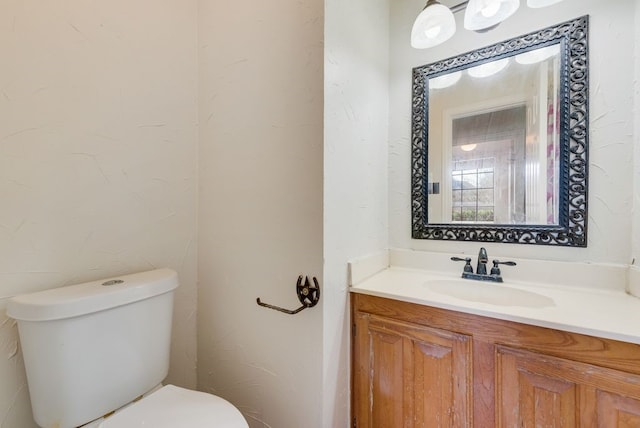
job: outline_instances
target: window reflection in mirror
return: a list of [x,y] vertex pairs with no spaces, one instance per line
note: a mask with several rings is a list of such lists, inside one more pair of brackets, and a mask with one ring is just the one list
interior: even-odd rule
[[555,44],[510,57],[492,61],[470,68],[440,75],[429,79],[429,127],[428,172],[431,192],[428,197],[428,217],[430,223],[529,224],[557,225],[559,221],[559,155],[560,151],[559,108],[560,44]]

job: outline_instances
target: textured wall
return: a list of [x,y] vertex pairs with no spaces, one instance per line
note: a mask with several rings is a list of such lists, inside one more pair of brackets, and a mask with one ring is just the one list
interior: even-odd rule
[[[481,35],[464,30],[462,23],[463,13],[456,14],[458,30],[452,39],[437,47],[425,50],[414,50],[409,45],[409,36],[413,20],[425,3],[419,0],[392,2],[391,19],[390,173],[389,189],[390,207],[390,247],[419,249],[459,253],[477,254],[480,244],[421,240],[412,240],[410,236],[410,133],[411,67],[429,63],[584,15],[590,14],[590,142],[589,235],[588,248],[582,249],[498,244],[486,245],[490,255],[504,254],[515,257],[621,263],[629,263],[631,216],[632,212],[633,134],[634,121],[633,108],[634,57],[629,50],[635,35],[634,28],[635,0],[604,2],[596,0],[567,0],[544,9],[529,9],[524,2],[518,12],[494,30]],[[455,1],[442,2],[451,6]]]
[[[635,43],[634,48],[634,61],[635,68],[633,85],[634,103],[633,113],[634,117],[634,149],[633,153],[634,173],[632,185],[633,191],[633,218],[632,223],[630,265],[628,279],[628,290],[633,294],[640,297],[640,81],[638,78],[640,71],[640,43]],[[640,0],[635,0],[635,40],[640,40]]]
[[200,389],[223,396],[238,406],[252,427],[311,428],[322,426],[322,314],[324,303],[293,316],[259,307],[255,299],[260,296],[265,302],[294,309],[300,305],[294,292],[297,275],[317,276],[323,286],[322,271],[323,66],[323,2],[318,0],[251,2],[199,0],[200,91],[200,196],[198,330],[198,385]]
[[323,392],[324,418],[323,427],[344,427],[348,425],[349,389],[349,343],[347,268],[346,262],[353,258],[378,252],[387,247],[388,235],[387,193],[388,161],[388,24],[389,0],[361,0],[357,1],[327,0],[325,4],[325,99],[324,246],[325,274],[324,313],[324,373]]
[[170,381],[185,386],[195,386],[196,215],[197,83],[196,1],[175,0],[130,2],[118,0],[109,2],[9,0],[0,2],[0,178],[0,384],[0,428],[24,428],[33,426],[15,324],[4,316],[6,296],[158,267],[169,267],[178,270],[182,284],[176,298],[173,349]]
[[[634,192],[633,209],[632,257],[635,261],[634,265],[636,269],[640,269],[640,43],[635,43],[634,48],[635,69],[634,76],[634,107],[633,111],[634,121],[634,167],[633,188]],[[635,35],[634,40],[640,40],[640,0],[635,0]]]

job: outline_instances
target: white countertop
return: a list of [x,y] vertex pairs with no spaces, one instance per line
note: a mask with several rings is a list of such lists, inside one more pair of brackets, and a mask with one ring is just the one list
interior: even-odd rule
[[467,313],[605,338],[640,344],[640,299],[627,294],[621,290],[568,287],[505,280],[503,284],[460,279],[459,275],[401,267],[389,267],[351,286],[350,292],[365,294]]

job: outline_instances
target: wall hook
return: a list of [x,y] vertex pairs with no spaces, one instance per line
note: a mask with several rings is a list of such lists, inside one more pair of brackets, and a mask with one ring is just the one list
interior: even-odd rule
[[293,315],[298,313],[307,308],[311,308],[317,304],[320,298],[320,287],[317,278],[313,276],[313,284],[310,283],[308,276],[305,279],[303,284],[303,277],[301,274],[298,278],[296,286],[296,292],[299,300],[302,305],[299,309],[291,310],[261,302],[260,298],[256,299],[258,305],[279,311],[288,314]]

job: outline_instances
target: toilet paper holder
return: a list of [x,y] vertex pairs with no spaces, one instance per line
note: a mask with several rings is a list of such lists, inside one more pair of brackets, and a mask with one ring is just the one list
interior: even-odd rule
[[317,278],[313,276],[313,285],[310,281],[308,275],[303,282],[303,276],[301,275],[297,278],[296,289],[296,294],[302,306],[294,310],[290,310],[277,306],[265,303],[258,297],[256,300],[258,305],[264,307],[292,315],[296,314],[307,308],[314,307],[318,302],[320,298],[320,287]]

